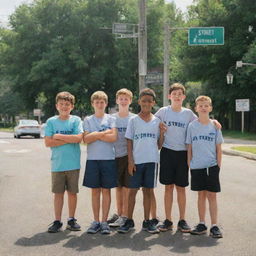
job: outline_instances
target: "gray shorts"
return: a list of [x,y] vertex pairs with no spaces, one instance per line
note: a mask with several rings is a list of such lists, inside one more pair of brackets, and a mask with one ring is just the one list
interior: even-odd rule
[[64,193],[65,191],[66,190],[71,193],[75,194],[79,192],[78,183],[80,170],[69,170],[71,171],[56,172],[52,172],[52,192],[55,193]]

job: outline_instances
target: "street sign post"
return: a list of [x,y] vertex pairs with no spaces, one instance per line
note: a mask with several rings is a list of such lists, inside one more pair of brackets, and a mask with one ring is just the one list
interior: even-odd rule
[[241,112],[241,131],[243,134],[244,130],[244,112],[246,111],[250,111],[250,103],[249,99],[236,99],[236,110],[237,112]]
[[224,27],[191,27],[190,29],[189,27],[188,40],[188,44],[193,46],[194,45],[224,45]]
[[146,84],[156,85],[160,85],[163,84],[163,73],[161,72],[148,72],[146,76]]

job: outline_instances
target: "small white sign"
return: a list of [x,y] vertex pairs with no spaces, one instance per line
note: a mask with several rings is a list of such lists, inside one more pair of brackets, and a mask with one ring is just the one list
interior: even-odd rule
[[236,99],[236,110],[237,112],[241,112],[250,111],[250,103],[249,99]]
[[34,109],[33,112],[34,116],[40,116],[41,114],[41,109]]

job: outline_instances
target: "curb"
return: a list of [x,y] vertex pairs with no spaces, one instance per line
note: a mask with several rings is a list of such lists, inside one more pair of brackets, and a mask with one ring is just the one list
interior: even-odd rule
[[223,154],[235,156],[238,156],[246,158],[252,160],[256,160],[256,154],[253,154],[248,152],[244,152],[228,149],[222,149]]

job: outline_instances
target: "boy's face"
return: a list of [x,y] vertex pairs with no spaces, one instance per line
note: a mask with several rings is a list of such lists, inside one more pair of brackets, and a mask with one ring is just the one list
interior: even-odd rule
[[139,104],[141,108],[141,112],[151,112],[153,106],[155,105],[155,101],[153,97],[149,95],[145,95],[143,96],[139,99],[138,104]]
[[170,102],[174,105],[177,105],[182,106],[182,104],[184,100],[187,97],[182,93],[184,92],[180,89],[176,90],[173,90],[170,95],[169,93],[168,95],[168,99],[172,101]]
[[58,111],[60,116],[66,117],[69,116],[71,111],[73,110],[74,106],[71,102],[63,99],[60,99],[56,104],[56,108]]
[[94,107],[94,111],[97,112],[97,111],[100,112],[104,112],[107,105],[106,101],[103,99],[94,99],[92,103],[91,102],[93,109]]
[[131,103],[131,99],[128,95],[122,94],[118,95],[118,96],[116,100],[116,104],[124,108],[126,107],[130,107],[129,106]]
[[198,101],[196,105],[195,110],[198,114],[204,115],[208,114],[207,115],[212,111],[212,107],[209,101]]

